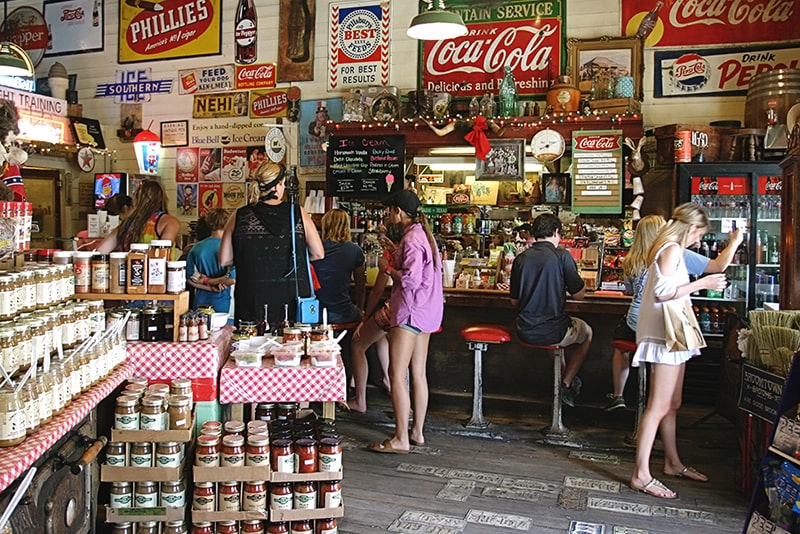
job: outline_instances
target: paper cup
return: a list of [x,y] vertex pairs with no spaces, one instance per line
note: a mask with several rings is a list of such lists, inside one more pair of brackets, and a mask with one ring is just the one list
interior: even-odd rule
[[631,202],[630,206],[636,210],[640,210],[642,206],[644,197],[641,195],[635,197],[633,201]]
[[443,287],[454,287],[454,280],[455,260],[443,260]]
[[644,193],[644,189],[641,177],[637,176],[635,177],[634,177],[632,181],[633,187],[633,194],[636,195],[643,195]]

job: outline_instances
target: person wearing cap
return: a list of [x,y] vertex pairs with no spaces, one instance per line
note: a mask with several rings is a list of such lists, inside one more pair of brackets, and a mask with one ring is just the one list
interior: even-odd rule
[[586,358],[592,339],[592,330],[586,322],[565,312],[566,296],[580,300],[585,296],[586,286],[578,271],[574,258],[566,250],[558,248],[563,223],[552,213],[544,213],[535,218],[531,226],[535,243],[513,260],[510,284],[511,304],[517,308],[516,329],[521,341],[536,345],[558,345],[567,347],[566,364],[562,373],[561,402],[573,407],[581,386],[581,381],[577,374]]
[[[395,416],[395,433],[391,438],[371,444],[370,450],[382,453],[408,453],[411,445],[422,446],[425,442],[423,433],[428,401],[428,391],[426,367],[430,334],[440,329],[443,313],[442,265],[436,244],[426,218],[420,209],[420,201],[415,192],[408,190],[400,190],[384,202],[388,209],[388,222],[397,223],[403,227],[403,236],[393,256],[393,266],[383,256],[379,261],[379,268],[391,278],[393,283],[390,300],[389,332],[391,397]],[[414,416],[413,427],[409,429],[409,419],[412,400],[405,382],[409,367],[411,372]]]
[[[220,265],[225,266],[235,266],[237,279],[234,307],[235,324],[244,321],[260,322],[264,317],[264,305],[268,305],[268,322],[276,326],[284,319],[284,305],[288,304],[290,320],[296,316],[297,287],[302,296],[308,296],[310,292],[309,272],[306,266],[306,250],[311,261],[324,258],[324,250],[322,242],[311,218],[302,207],[283,202],[287,172],[284,166],[266,160],[254,172],[252,182],[248,188],[248,204],[236,210],[226,222],[220,246]],[[295,240],[297,268],[295,272],[292,257],[292,240]],[[294,210],[295,225],[292,229],[292,215],[290,210]]]

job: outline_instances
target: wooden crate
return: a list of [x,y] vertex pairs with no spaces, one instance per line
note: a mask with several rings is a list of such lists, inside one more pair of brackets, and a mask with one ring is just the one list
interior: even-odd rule
[[[706,162],[721,161],[730,161],[730,150],[734,135],[741,129],[737,128],[703,125],[681,124],[671,124],[658,127],[654,130],[657,143],[657,150],[656,157],[658,165],[670,165],[674,163],[674,144],[676,131],[689,131],[707,134],[709,144],[703,152]],[[698,147],[692,147],[692,154],[694,158],[699,152]]]

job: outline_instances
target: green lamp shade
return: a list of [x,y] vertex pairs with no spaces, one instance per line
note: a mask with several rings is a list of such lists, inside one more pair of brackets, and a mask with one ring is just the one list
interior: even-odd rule
[[27,63],[23,58],[18,55],[8,42],[4,42],[0,44],[0,76],[14,76],[29,77],[33,76],[33,71],[32,66]]
[[424,40],[439,40],[450,39],[466,35],[468,30],[460,16],[458,14],[447,11],[439,10],[430,10],[419,14],[414,17],[407,31],[407,35],[413,39]]

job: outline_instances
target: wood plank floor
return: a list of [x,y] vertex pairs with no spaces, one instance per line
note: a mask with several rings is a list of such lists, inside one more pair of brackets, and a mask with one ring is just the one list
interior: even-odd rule
[[[680,495],[677,500],[660,500],[629,489],[628,484],[635,451],[623,441],[631,429],[632,412],[600,415],[595,419],[586,412],[565,415],[565,422],[573,431],[568,447],[544,443],[541,431],[548,422],[545,418],[493,424],[487,432],[467,432],[461,423],[466,414],[432,414],[426,427],[426,447],[415,447],[409,455],[380,454],[365,450],[369,443],[384,439],[394,432],[389,397],[370,386],[370,409],[365,415],[337,411],[337,428],[345,439],[343,495],[346,516],[339,521],[340,533],[408,532],[446,534],[459,532],[484,534],[526,532],[547,534],[571,532],[616,534],[697,533],[741,533],[748,501],[736,491],[735,472],[739,462],[735,426],[718,416],[692,426],[708,409],[683,409],[679,432],[680,448],[685,462],[707,473],[712,479],[706,484],[664,476],[659,477]],[[655,457],[652,472],[661,474],[662,458]]]

